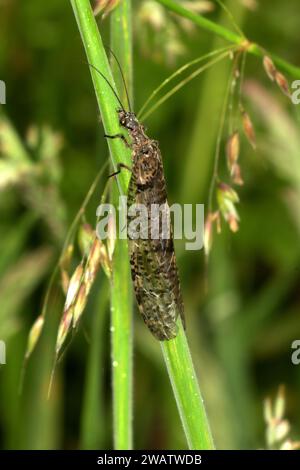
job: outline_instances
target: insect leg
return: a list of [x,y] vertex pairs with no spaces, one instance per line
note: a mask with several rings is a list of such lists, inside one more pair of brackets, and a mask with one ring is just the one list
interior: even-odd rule
[[118,138],[119,138],[125,143],[126,147],[131,148],[131,144],[128,142],[126,138],[123,134],[119,133],[120,134],[110,135],[105,134],[104,137],[107,138],[113,139]]
[[125,164],[121,163],[118,163],[117,166],[117,171],[109,175],[108,178],[110,178],[117,175],[121,172],[122,169],[126,169],[131,172],[133,170],[130,167]]

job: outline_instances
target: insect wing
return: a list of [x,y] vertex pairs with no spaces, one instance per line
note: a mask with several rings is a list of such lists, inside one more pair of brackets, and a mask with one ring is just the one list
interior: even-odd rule
[[[162,163],[160,163],[160,170],[156,178],[150,186],[138,191],[135,179],[133,174],[130,184],[128,202],[129,207],[132,203],[143,204],[148,210],[148,235],[147,239],[140,238],[136,239],[129,238],[129,248],[132,278],[136,297],[140,312],[146,324],[154,336],[159,340],[168,340],[176,337],[177,333],[176,321],[179,313],[184,323],[183,305],[181,295],[171,228],[167,239],[161,222],[170,217],[163,172]],[[152,219],[151,205],[159,201],[162,209],[159,213],[159,221]],[[157,222],[159,228],[153,239],[151,229]]]

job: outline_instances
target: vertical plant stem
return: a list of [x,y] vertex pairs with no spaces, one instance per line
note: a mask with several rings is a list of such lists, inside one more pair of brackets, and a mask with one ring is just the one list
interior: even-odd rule
[[[114,89],[116,89],[113,77],[97,25],[91,7],[89,0],[70,0],[78,26],[87,57],[88,63],[98,68],[106,78]],[[110,87],[99,73],[92,66],[90,70],[103,125],[106,134],[116,134],[120,132],[117,110],[121,107]],[[130,152],[119,139],[109,139],[108,144],[113,167],[117,169],[117,163],[124,163],[130,166]],[[126,195],[130,176],[127,171],[122,171],[117,177],[120,192]],[[99,132],[103,133],[100,128]]]
[[[111,341],[113,393],[113,420],[114,448],[124,450],[132,448],[132,374],[133,351],[132,292],[127,240],[117,239],[114,254],[111,287]],[[131,23],[131,0],[123,0],[111,14],[111,38],[110,47],[116,57],[112,57],[111,64],[117,85],[118,93],[124,105],[128,107],[125,85],[128,90],[129,99],[132,103],[132,46]],[[115,207],[118,205],[119,192],[115,184],[112,188],[112,201]],[[125,84],[121,81],[123,73]],[[121,71],[118,66],[117,60],[120,64]]]
[[181,420],[188,444],[189,448],[195,450],[201,450],[205,449],[210,450],[214,450],[214,445],[204,405],[193,364],[184,330],[180,320],[178,322],[179,329],[177,337],[173,340],[161,342],[161,347],[166,364]]
[[[131,418],[131,411],[132,367],[131,362],[132,336],[131,327],[132,317],[131,286],[129,282],[129,265],[126,245],[122,241],[116,245],[114,260],[114,276],[112,280],[112,299],[111,303],[112,323],[112,350],[114,425],[114,444],[117,449],[130,449],[132,445]],[[97,67],[106,78],[114,89],[116,89],[105,51],[89,0],[71,0],[71,2],[87,57],[89,63]],[[91,67],[91,73],[104,128],[106,134],[112,135],[120,132],[117,111],[120,107],[118,100],[108,84],[95,69]],[[116,169],[119,162],[130,166],[130,153],[119,139],[109,139],[108,143],[113,167]],[[130,176],[128,171],[122,171],[117,179],[120,195],[126,195]]]

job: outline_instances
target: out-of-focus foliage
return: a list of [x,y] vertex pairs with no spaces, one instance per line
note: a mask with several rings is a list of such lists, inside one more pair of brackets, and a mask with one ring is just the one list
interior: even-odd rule
[[[64,307],[59,286],[53,288],[49,302],[47,326],[25,370],[21,396],[19,392],[27,337],[31,324],[41,313],[47,284],[59,255],[67,230],[94,178],[108,157],[90,78],[78,32],[69,2],[32,0],[28,2],[5,0],[0,3],[0,79],[6,81],[7,103],[0,108],[0,230],[1,244],[0,267],[0,339],[7,343],[7,364],[0,367],[0,447],[5,448],[111,448],[111,396],[109,358],[108,285],[104,274],[100,276],[90,295],[84,319],[55,375],[50,401],[47,397],[58,321]],[[239,159],[245,185],[239,189],[240,230],[234,235],[224,226],[222,234],[214,237],[207,271],[202,252],[186,252],[178,245],[178,260],[187,314],[187,333],[218,448],[249,448],[266,447],[263,401],[266,396],[275,395],[280,384],[286,384],[286,415],[291,427],[290,437],[297,441],[300,436],[300,391],[299,368],[291,363],[291,342],[300,337],[299,294],[300,272],[300,206],[299,110],[266,78],[260,59],[249,57],[245,66],[244,103],[255,127],[257,146],[256,152],[242,139]],[[170,202],[207,203],[220,115],[229,69],[228,61],[216,66],[176,94],[147,120],[148,133],[160,141],[166,173]],[[136,1],[134,5],[134,41],[135,101],[137,110],[156,86],[177,67],[223,44],[219,40],[172,15],[153,2]],[[136,448],[184,448],[186,444],[159,348],[136,314],[135,347],[134,433]],[[248,37],[294,63],[299,64],[299,2],[228,0],[227,4]],[[207,8],[212,19],[231,27],[229,20],[214,2],[184,2]],[[103,181],[86,214],[89,222],[94,225],[96,205],[103,188]],[[108,18],[98,21],[104,37],[108,37],[109,22]],[[226,155],[224,140],[221,155],[225,175]],[[80,260],[80,255],[75,253],[74,267]]]

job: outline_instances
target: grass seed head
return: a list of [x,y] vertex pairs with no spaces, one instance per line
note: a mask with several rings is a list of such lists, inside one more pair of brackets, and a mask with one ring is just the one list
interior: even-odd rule
[[76,297],[80,286],[83,274],[83,267],[81,263],[80,265],[78,265],[73,274],[70,280],[67,293],[66,298],[64,309],[64,310],[68,310],[70,306],[74,303]]
[[39,316],[36,320],[31,328],[31,329],[28,336],[27,346],[25,356],[26,359],[30,356],[34,349],[41,334],[44,323],[44,318],[43,316]]
[[118,4],[121,0],[96,0],[94,6],[93,11],[95,16],[99,15],[98,14],[102,13],[102,18],[106,17]]
[[96,237],[92,245],[90,253],[88,257],[87,265],[86,270],[90,272],[93,276],[94,275],[96,274],[100,266],[102,257],[102,251],[103,243],[97,238]]
[[81,284],[73,306],[74,306],[73,317],[73,327],[76,327],[81,317],[87,302],[88,296],[102,262],[104,245],[99,239],[95,238],[91,247],[84,272]]
[[263,407],[264,417],[265,421],[267,424],[271,422],[273,418],[272,405],[271,400],[269,397],[265,399]]
[[237,161],[239,157],[240,147],[240,142],[238,130],[232,133],[227,142],[226,149],[227,161],[228,167],[231,173],[232,166],[237,162]]
[[217,228],[217,232],[220,233],[221,231],[220,212],[218,211],[214,211],[216,212],[210,212],[207,217],[205,222],[204,231],[204,247],[205,255],[208,256],[211,250],[213,241],[213,225],[215,224]]
[[80,226],[78,234],[78,242],[82,255],[86,255],[90,250],[93,242],[95,238],[95,232],[93,229],[90,224],[85,223]]
[[292,441],[288,436],[290,432],[290,424],[288,420],[284,418],[286,406],[285,391],[283,386],[280,386],[277,396],[273,403],[269,397],[264,401],[264,417],[266,424],[266,443],[268,449],[279,450],[295,450],[300,448],[300,443],[296,441]]
[[68,275],[67,271],[63,270],[61,272],[61,283],[62,289],[64,294],[67,295],[69,285],[70,281],[69,275]]
[[221,182],[218,185],[217,194],[217,198],[220,211],[227,222],[231,231],[233,232],[237,232],[239,228],[239,217],[235,205],[239,200],[237,192],[231,187],[225,183]]
[[218,194],[220,198],[221,202],[223,200],[229,200],[235,203],[239,202],[239,197],[237,193],[232,187],[227,184],[223,182],[220,182],[218,185]]
[[112,263],[109,257],[108,252],[105,245],[102,242],[101,246],[100,255],[100,259],[102,267],[107,277],[109,278],[111,277],[112,267]]
[[290,98],[291,96],[290,90],[289,88],[289,84],[286,78],[281,72],[277,71],[275,75],[275,79],[277,84],[281,90],[286,96]]
[[290,431],[290,425],[288,421],[286,420],[282,420],[276,425],[275,430],[275,437],[276,441],[280,441],[286,438]]
[[73,318],[73,328],[77,328],[76,327],[81,317],[87,302],[88,295],[89,291],[87,288],[85,284],[82,284],[79,291],[74,307]]
[[266,72],[271,81],[275,81],[276,77],[277,70],[272,60],[269,56],[264,56],[263,61],[263,65]]
[[274,407],[274,415],[277,420],[281,420],[284,417],[286,405],[285,389],[284,385],[281,385],[279,388]]
[[209,213],[206,219],[204,229],[204,251],[206,256],[208,256],[211,250],[213,241],[213,225],[211,215],[213,214]]
[[250,117],[248,113],[244,110],[242,110],[242,121],[244,132],[249,142],[254,150],[256,149],[256,137],[254,127]]
[[235,207],[233,211],[232,209],[227,213],[226,217],[230,230],[234,233],[236,233],[239,229],[239,217],[235,209]]
[[244,183],[244,181],[241,175],[241,169],[239,164],[235,163],[232,167],[231,170],[231,174],[232,182],[237,185],[242,186]]
[[281,445],[280,450],[299,450],[300,448],[300,441],[293,441],[289,439],[288,439]]
[[72,306],[67,310],[65,310],[59,326],[58,331],[56,345],[56,354],[58,354],[61,349],[70,330],[72,324],[74,307]]

